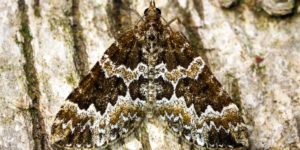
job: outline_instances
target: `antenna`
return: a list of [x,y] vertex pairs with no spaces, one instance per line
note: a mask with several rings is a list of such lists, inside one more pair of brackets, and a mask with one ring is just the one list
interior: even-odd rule
[[150,7],[154,7],[155,9],[155,0],[150,0]]

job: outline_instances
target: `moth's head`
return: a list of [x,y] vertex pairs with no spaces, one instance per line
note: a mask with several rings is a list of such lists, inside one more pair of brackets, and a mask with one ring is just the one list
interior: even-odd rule
[[156,8],[154,0],[150,0],[150,5],[146,10],[145,8],[144,14],[146,21],[151,22],[156,22],[160,20],[161,14],[161,10],[158,8]]

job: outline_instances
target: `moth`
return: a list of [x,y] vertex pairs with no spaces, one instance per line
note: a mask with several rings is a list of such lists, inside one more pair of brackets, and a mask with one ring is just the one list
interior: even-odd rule
[[60,147],[85,148],[104,148],[118,140],[127,136],[135,130],[147,118],[153,117],[162,118],[166,121],[171,132],[188,142],[199,147],[224,148],[230,148],[243,147],[248,145],[246,126],[240,114],[240,110],[214,76],[197,51],[192,48],[183,34],[172,30],[170,26],[161,17],[161,10],[155,7],[155,2],[151,0],[150,5],[144,12],[142,20],[138,22],[135,28],[124,33],[107,49],[100,61],[96,63],[87,76],[81,80],[78,87],[69,95],[57,114],[51,129],[51,139],[53,144]]

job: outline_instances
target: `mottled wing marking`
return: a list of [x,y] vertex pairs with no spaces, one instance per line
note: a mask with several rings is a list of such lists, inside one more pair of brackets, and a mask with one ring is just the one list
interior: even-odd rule
[[142,79],[147,68],[147,65],[141,61],[141,50],[139,44],[135,38],[132,31],[128,31],[115,42],[105,53],[100,62],[97,62],[88,75],[80,81],[79,85],[69,96],[57,114],[54,122],[52,126],[52,141],[56,146],[65,147],[76,147],[81,148],[100,147],[104,147],[120,138],[129,134],[132,130],[138,126],[143,119],[145,114],[143,110],[145,98],[139,91],[135,91],[136,82],[142,83]]
[[239,113],[239,109],[222,87],[196,51],[192,49],[187,40],[181,33],[171,31],[171,28],[161,23],[161,11],[155,7],[155,2],[151,0],[149,8],[145,10],[143,19],[136,25],[134,30],[126,32],[107,50],[99,62],[94,66],[89,74],[80,82],[78,87],[71,93],[59,111],[53,124],[52,129],[52,142],[56,145],[62,147],[76,147],[81,148],[100,147],[102,148],[122,137],[128,135],[132,130],[138,126],[143,119],[153,117],[153,113],[159,115],[167,121],[170,128],[173,132],[190,142],[199,146],[219,148],[223,147],[227,148],[247,146],[247,130],[243,120]]
[[119,38],[117,42],[112,45],[105,53],[112,62],[114,62],[117,67],[122,66],[126,66],[133,70],[141,63],[146,64],[147,61],[143,59],[141,48],[142,46],[141,44],[136,38],[133,30],[127,31],[124,35]]
[[160,59],[162,64],[157,65],[157,70],[166,70],[162,73],[157,73],[156,80],[160,80],[159,85],[165,87],[160,90],[156,89],[164,94],[157,94],[157,113],[161,115],[163,119],[167,121],[169,126],[172,131],[188,141],[200,146],[211,147],[224,147],[229,148],[247,146],[247,129],[242,118],[239,113],[239,109],[229,96],[223,89],[221,85],[217,80],[196,51],[192,50],[184,36],[177,32],[175,32],[166,40],[166,44],[163,45],[166,50],[164,57]]

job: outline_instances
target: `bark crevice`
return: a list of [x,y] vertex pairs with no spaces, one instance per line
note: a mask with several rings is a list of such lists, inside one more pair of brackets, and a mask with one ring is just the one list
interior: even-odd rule
[[34,6],[33,4],[34,11],[34,15],[37,17],[41,17],[40,3],[40,0],[34,0]]
[[34,51],[32,46],[31,43],[33,38],[30,31],[29,22],[29,18],[27,14],[28,10],[25,0],[19,0],[18,3],[18,8],[20,13],[20,17],[21,25],[19,31],[23,39],[23,41],[19,42],[19,43],[21,47],[22,53],[25,59],[25,63],[24,63],[23,67],[25,74],[27,83],[26,84],[27,88],[27,92],[32,101],[30,106],[29,111],[31,115],[32,123],[32,134],[34,142],[34,150],[49,150],[50,148],[48,141],[48,137],[46,132],[44,120],[42,113],[40,109],[40,103],[41,93],[39,87],[39,83],[35,66],[34,55],[33,56]]
[[85,39],[83,35],[83,28],[80,21],[80,16],[81,16],[79,8],[80,0],[72,0],[72,6],[71,11],[72,19],[71,26],[72,32],[74,53],[73,54],[73,61],[75,65],[75,68],[78,74],[81,79],[86,75],[88,74],[89,68],[88,59],[88,55],[86,51]]
[[129,0],[111,0],[107,3],[106,7],[106,11],[107,13],[109,26],[110,32],[115,39],[117,39],[120,35],[122,33],[129,28],[133,27],[132,26],[131,13],[129,12],[134,11],[130,9],[132,1],[131,3]]

